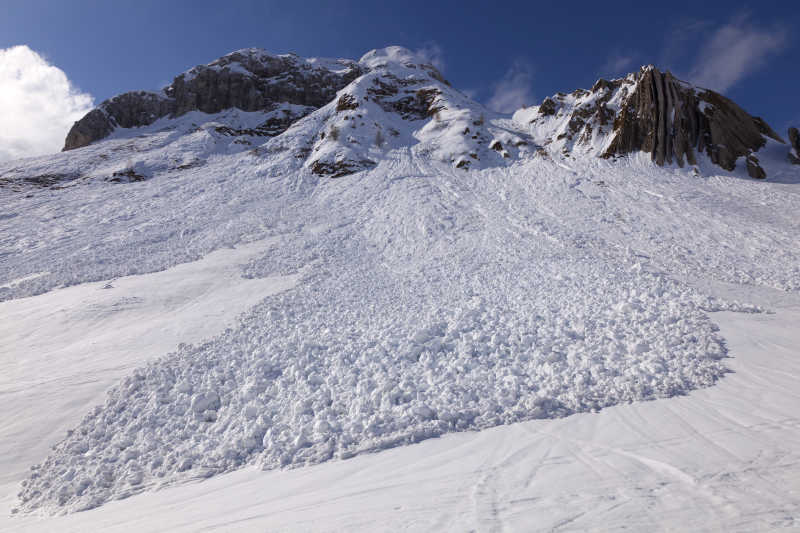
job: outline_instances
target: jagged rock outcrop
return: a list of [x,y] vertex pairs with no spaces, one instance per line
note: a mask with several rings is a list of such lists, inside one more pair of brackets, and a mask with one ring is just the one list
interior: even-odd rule
[[114,124],[102,107],[102,103],[100,107],[94,109],[78,121],[74,123],[72,127],[69,131],[65,140],[64,151],[86,146],[95,141],[104,138],[110,134],[114,128]]
[[[699,90],[677,79],[670,73],[650,67],[640,71],[635,88],[623,104],[615,120],[613,140],[603,155],[607,157],[638,151],[650,152],[657,165],[675,162],[682,166],[685,160],[692,164],[696,164],[695,151],[707,153],[714,163],[727,170],[734,170],[737,159],[755,153],[766,144],[765,135],[781,140],[762,119],[750,115],[728,98],[709,90]],[[756,159],[750,157],[747,161],[748,171],[752,177],[763,177]]]
[[307,151],[297,153],[312,173],[323,176],[338,177],[369,169],[379,164],[383,153],[396,148],[409,148],[424,157],[452,164],[456,168],[466,169],[509,164],[520,157],[531,142],[529,137],[515,128],[508,129],[507,119],[496,117],[487,110],[450,86],[433,66],[427,65],[411,51],[397,46],[367,52],[358,62],[366,72],[339,93],[339,97],[303,121],[308,124],[318,120],[293,145],[306,147]]
[[[363,73],[357,62],[348,60],[327,61],[307,60],[293,54],[275,56],[258,49],[247,49],[234,52],[206,65],[197,66],[178,76],[161,93],[133,92],[123,94],[106,101],[73,125],[66,138],[64,151],[81,147],[108,136],[116,127],[129,128],[149,125],[159,118],[167,116],[176,117],[195,110],[214,114],[226,109],[237,108],[246,111],[270,110],[283,103],[309,107],[309,111],[323,106],[333,99],[337,92]],[[263,131],[283,132],[288,125],[281,128],[264,124]]]
[[229,54],[207,65],[198,66],[179,76],[164,91],[167,96],[175,100],[175,116],[194,110],[213,113],[234,107],[246,111],[257,111],[269,108],[276,103],[287,103],[319,108],[331,101],[337,92],[363,72],[355,61],[342,60],[335,64],[336,71],[311,64],[293,54],[273,56],[259,50],[244,50]]
[[641,151],[649,153],[656,164],[697,164],[697,153],[706,153],[713,163],[729,171],[734,169],[739,158],[744,158],[748,173],[755,178],[762,178],[766,175],[754,154],[766,144],[767,137],[784,142],[761,118],[751,116],[731,100],[713,91],[695,87],[674,77],[669,71],[663,72],[652,66],[648,66],[624,78],[613,80],[599,80],[590,91],[580,89],[570,94],[559,93],[530,112],[520,114],[519,118],[527,118],[532,127],[542,133],[542,144],[558,146],[565,155],[575,151],[593,152],[605,159]]
[[793,154],[791,150],[789,154],[789,159],[791,163],[796,164],[800,164],[800,131],[795,127],[790,127],[788,131],[788,135],[790,144],[793,151]]
[[117,127],[128,128],[152,124],[157,119],[170,114],[174,112],[175,108],[173,101],[157,93],[140,91],[121,94],[104,102],[97,108],[91,111],[83,118],[75,123],[66,137],[64,151],[84,146],[107,136]]

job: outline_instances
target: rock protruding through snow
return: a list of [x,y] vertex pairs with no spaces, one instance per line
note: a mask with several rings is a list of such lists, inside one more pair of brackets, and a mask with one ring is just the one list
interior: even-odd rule
[[211,114],[234,108],[249,112],[275,109],[280,105],[290,104],[315,109],[327,104],[339,89],[345,86],[362,73],[356,62],[347,60],[321,62],[315,59],[307,60],[293,54],[271,55],[260,49],[244,49],[229,54],[206,65],[199,65],[178,76],[161,93],[143,92],[125,93],[104,102],[76,123],[67,135],[64,151],[79,148],[106,137],[116,128],[130,128],[148,126],[163,116],[178,117],[192,111],[200,111]]
[[791,150],[789,154],[789,160],[794,164],[800,164],[800,131],[795,127],[790,127],[788,130],[788,137],[790,142]]
[[601,79],[589,90],[580,89],[568,95],[563,93],[545,99],[540,106],[521,110],[515,116],[518,122],[529,124],[537,141],[551,151],[559,151],[568,157],[571,152],[588,153],[608,158],[639,152],[648,153],[656,164],[697,165],[697,153],[705,153],[713,163],[729,171],[735,168],[738,160],[743,159],[750,177],[763,178],[767,175],[754,154],[766,145],[768,139],[784,142],[761,118],[751,116],[731,100],[713,91],[693,86],[676,78],[669,72],[663,72],[651,65],[625,77],[609,81]]
[[386,148],[411,147],[421,141],[428,145],[423,151],[463,169],[504,165],[520,156],[585,153],[608,158],[640,152],[649,153],[656,164],[697,165],[697,154],[706,154],[713,163],[730,172],[740,163],[752,178],[764,179],[767,174],[757,155],[769,140],[784,142],[761,118],[751,116],[734,102],[713,91],[692,86],[650,65],[615,81],[601,79],[589,90],[579,89],[569,94],[561,93],[545,99],[541,105],[518,111],[499,136],[483,125],[497,116],[451,87],[438,70],[405,48],[393,46],[368,52],[359,61],[307,59],[292,54],[274,55],[259,49],[243,49],[179,75],[161,92],[129,92],[106,101],[75,124],[66,137],[64,150],[76,149],[107,137],[117,129],[141,128],[165,117],[176,118],[195,111],[214,115],[233,109],[248,112],[271,112],[293,106],[294,112],[270,118],[248,132],[267,137],[278,136],[311,112],[322,114],[310,122],[296,156],[317,175],[339,177],[373,167],[376,159]]

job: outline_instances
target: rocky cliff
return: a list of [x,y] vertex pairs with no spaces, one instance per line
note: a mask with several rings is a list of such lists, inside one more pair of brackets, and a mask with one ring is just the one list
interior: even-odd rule
[[744,158],[748,172],[754,179],[766,176],[755,153],[765,146],[768,138],[784,142],[761,118],[751,116],[731,100],[713,91],[693,86],[678,79],[669,72],[663,72],[650,65],[624,78],[612,80],[601,79],[589,90],[580,89],[570,94],[560,93],[545,99],[541,105],[518,112],[514,117],[532,127],[537,141],[566,155],[576,152],[587,152],[608,158],[639,152],[649,153],[656,164],[697,164],[697,153],[706,153],[713,163],[729,171],[734,169],[739,158]]
[[[142,91],[125,93],[106,101],[73,125],[66,138],[64,150],[79,148],[106,137],[117,127],[126,128],[146,126],[165,116],[177,117],[191,111],[214,113],[233,108],[249,111],[272,110],[280,104],[293,104],[307,107],[310,112],[328,103],[340,89],[346,86],[362,73],[357,62],[346,60],[321,61],[316,59],[307,60],[293,54],[271,55],[260,49],[246,49],[234,52],[208,64],[197,66],[178,76],[160,93]],[[270,128],[274,134],[281,133]]]

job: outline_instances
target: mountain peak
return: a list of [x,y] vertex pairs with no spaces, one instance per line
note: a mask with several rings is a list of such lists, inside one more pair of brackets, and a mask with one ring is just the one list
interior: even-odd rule
[[569,94],[559,93],[544,100],[541,105],[518,111],[514,119],[532,127],[537,142],[566,156],[575,153],[587,153],[609,158],[640,152],[650,153],[653,161],[660,166],[673,163],[697,165],[697,153],[706,153],[713,163],[729,171],[735,169],[738,158],[745,158],[746,167],[751,177],[762,178],[766,175],[755,154],[771,139],[781,143],[785,142],[761,118],[751,116],[731,100],[713,91],[694,86],[677,78],[668,71],[662,71],[653,65],[646,65],[622,78],[611,80],[599,79],[590,90],[579,89]]
[[371,50],[363,55],[359,61],[359,63],[369,69],[373,69],[385,66],[391,63],[404,64],[415,64],[419,62],[418,55],[406,48],[401,46],[394,45],[386,47]]

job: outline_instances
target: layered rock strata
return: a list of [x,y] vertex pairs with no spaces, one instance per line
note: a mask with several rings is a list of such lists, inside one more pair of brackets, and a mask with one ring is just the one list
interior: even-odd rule
[[[66,138],[64,151],[79,148],[106,137],[117,127],[128,128],[148,125],[165,116],[176,117],[192,111],[215,113],[232,108],[248,111],[270,110],[283,103],[305,106],[312,110],[323,106],[333,99],[337,92],[363,73],[357,62],[346,60],[330,61],[324,64],[317,64],[292,54],[275,56],[258,49],[247,49],[231,53],[207,65],[201,65],[177,76],[169,86],[159,93],[141,91],[125,93],[106,101],[73,125]],[[277,130],[266,125],[264,130],[282,132],[286,127]]]

